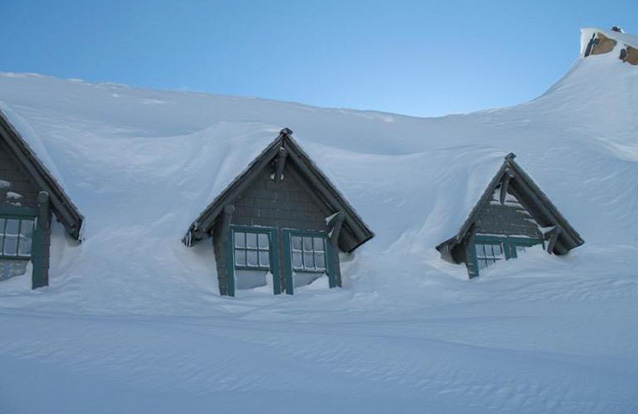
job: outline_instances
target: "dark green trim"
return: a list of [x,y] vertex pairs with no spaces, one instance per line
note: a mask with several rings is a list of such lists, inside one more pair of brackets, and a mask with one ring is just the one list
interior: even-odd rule
[[[292,260],[291,237],[293,236],[320,237],[324,239],[324,244],[326,251],[326,273],[329,279],[329,286],[332,288],[337,286],[333,263],[333,247],[330,242],[327,233],[319,231],[298,230],[290,229],[283,230],[284,246],[285,271],[286,293],[291,295],[294,294],[293,272],[292,265]],[[301,273],[319,273],[321,272],[303,271],[294,271]]]
[[11,218],[34,218],[38,216],[38,210],[33,208],[26,207],[20,206],[4,205],[0,205],[0,216],[8,216]]
[[[235,296],[235,270],[257,270],[270,271],[273,278],[273,290],[274,294],[282,294],[280,279],[280,274],[278,248],[277,247],[279,243],[278,232],[276,228],[268,227],[258,227],[231,225],[226,238],[226,261],[228,285],[228,296]],[[236,230],[245,233],[268,234],[269,238],[269,245],[270,267],[269,269],[239,266],[241,267],[235,267],[234,248],[234,234]]]
[[[22,220],[28,219],[34,221],[34,226],[31,238],[32,242],[31,249],[31,254],[27,256],[21,255],[4,255],[3,253],[4,236],[0,240],[0,260],[22,261],[26,262],[31,261],[36,252],[35,253],[36,245],[35,240],[38,223],[37,214],[37,210],[30,208],[18,206],[8,206],[4,205],[0,207],[0,218],[7,219],[13,219],[20,220],[20,226],[18,230],[18,238],[17,253],[20,249],[20,235],[22,232]],[[35,274],[36,263],[34,263],[33,271]],[[1,231],[4,234],[6,227]],[[31,286],[34,288],[40,286]]]
[[226,294],[229,296],[235,296],[235,280],[234,263],[234,259],[233,238],[232,231],[228,231],[226,234],[226,242],[225,240],[226,247],[226,279],[227,289]]
[[41,191],[38,195],[38,215],[33,237],[32,254],[33,267],[32,278],[32,289],[48,286],[49,282],[49,260],[51,212],[48,193]]
[[29,261],[31,260],[31,256],[12,256],[0,255],[0,260],[8,260],[25,261]]
[[478,259],[476,253],[476,244],[501,244],[504,252],[505,260],[517,258],[516,246],[522,246],[529,247],[541,244],[544,249],[545,245],[544,240],[540,239],[515,236],[510,236],[504,235],[500,236],[496,235],[487,235],[475,234],[468,250],[468,258],[473,263],[475,270],[475,274],[470,276],[471,278],[479,275]]

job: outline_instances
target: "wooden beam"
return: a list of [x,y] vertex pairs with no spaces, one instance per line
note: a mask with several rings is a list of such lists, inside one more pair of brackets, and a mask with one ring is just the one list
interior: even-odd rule
[[49,285],[49,276],[50,232],[50,220],[51,216],[50,207],[50,199],[49,194],[45,191],[40,191],[37,198],[38,206],[38,211],[37,224],[35,230],[32,251],[33,270],[32,271],[32,289]]
[[559,235],[561,234],[562,230],[560,226],[556,225],[555,229],[551,231],[551,234],[549,242],[547,248],[547,253],[552,254],[558,240]]
[[330,229],[330,241],[334,247],[338,247],[338,241],[345,217],[345,214],[339,210],[332,218],[327,225]]
[[229,205],[224,206],[222,214],[221,226],[220,237],[221,240],[226,240],[227,235],[230,227],[231,222],[235,209],[234,205]]
[[507,193],[509,186],[510,180],[513,178],[513,174],[508,170],[506,170],[506,173],[503,180],[501,185],[500,196],[500,203],[502,206],[505,202]]
[[286,161],[288,154],[288,150],[284,147],[282,146],[279,150],[276,163],[276,171],[275,176],[274,178],[276,182],[282,181],[283,179],[283,175]]

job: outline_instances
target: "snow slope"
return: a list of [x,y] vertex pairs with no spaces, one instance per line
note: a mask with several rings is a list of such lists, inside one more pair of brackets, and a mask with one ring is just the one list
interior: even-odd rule
[[[337,412],[626,413],[638,410],[638,179],[638,69],[622,62],[612,53],[578,60],[568,74],[537,99],[517,106],[438,118],[419,118],[376,112],[321,108],[269,100],[141,89],[24,74],[0,74],[0,105],[87,218],[83,244],[75,246],[55,226],[50,287],[30,292],[27,278],[15,278],[0,284],[0,412],[112,413],[117,412]],[[343,261],[344,288],[331,290],[310,286],[291,297],[249,291],[233,299],[218,296],[212,247],[205,243],[189,250],[179,242],[193,219],[284,127],[292,128],[295,138],[350,201],[377,236]],[[522,258],[493,266],[478,279],[467,282],[465,269],[442,261],[434,246],[454,234],[509,151],[517,154],[517,159],[585,239],[585,245],[560,258],[533,251]]]

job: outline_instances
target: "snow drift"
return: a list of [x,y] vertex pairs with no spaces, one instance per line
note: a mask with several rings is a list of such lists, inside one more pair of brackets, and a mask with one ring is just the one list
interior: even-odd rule
[[[24,277],[0,283],[0,409],[4,412],[36,412],[43,407],[60,407],[60,412],[176,411],[196,412],[208,409],[278,412],[321,412],[333,410],[461,412],[631,412],[637,410],[638,348],[636,285],[638,258],[638,69],[609,54],[578,59],[568,74],[537,99],[514,107],[436,118],[418,118],[378,112],[323,108],[261,99],[142,89],[25,74],[0,74],[0,106],[85,215],[84,243],[75,247],[59,227],[54,230],[50,287],[31,292]],[[344,289],[306,288],[294,296],[273,296],[258,290],[231,300],[218,295],[212,246],[205,244],[189,250],[180,241],[192,220],[285,127],[292,129],[296,139],[366,221],[377,236],[342,262]],[[479,280],[466,281],[466,268],[443,262],[434,247],[455,233],[509,151],[515,153],[519,162],[587,242],[564,258],[534,252],[488,269]],[[85,395],[68,401],[61,396],[73,389]],[[633,36],[604,32],[625,42],[637,42]],[[35,380],[40,398],[29,397]]]

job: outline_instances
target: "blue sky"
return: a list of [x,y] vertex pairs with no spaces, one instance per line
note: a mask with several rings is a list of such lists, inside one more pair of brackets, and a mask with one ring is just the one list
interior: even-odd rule
[[127,0],[60,1],[0,0],[0,72],[31,72],[95,82],[117,82],[142,87],[187,90],[269,98],[324,106],[379,110],[422,116],[442,115],[510,105],[535,98],[565,74],[579,55],[579,28],[591,26],[606,28],[620,24],[630,33],[637,33],[638,1],[454,1],[329,1],[221,1]]

